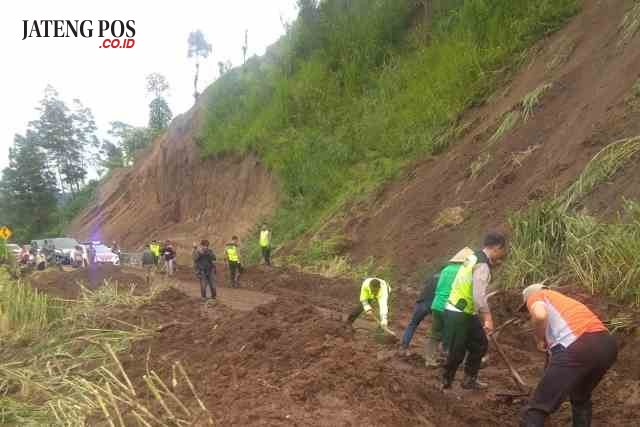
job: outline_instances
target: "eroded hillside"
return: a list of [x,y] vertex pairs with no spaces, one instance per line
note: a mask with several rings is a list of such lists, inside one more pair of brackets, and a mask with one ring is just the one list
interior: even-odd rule
[[201,105],[198,104],[187,113],[176,118],[167,132],[159,137],[146,152],[142,153],[133,167],[116,171],[100,187],[94,203],[72,222],[70,227],[72,234],[80,238],[90,238],[108,241],[118,241],[124,248],[137,249],[152,238],[173,240],[180,247],[190,247],[193,241],[206,237],[218,246],[228,240],[232,234],[245,235],[259,219],[272,213],[277,203],[277,186],[273,177],[255,156],[230,156],[202,159],[194,141],[195,132],[201,120]]

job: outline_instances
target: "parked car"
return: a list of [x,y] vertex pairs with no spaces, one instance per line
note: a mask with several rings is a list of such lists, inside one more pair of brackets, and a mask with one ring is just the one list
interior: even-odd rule
[[49,242],[54,245],[55,253],[56,257],[61,264],[72,264],[72,253],[75,249],[78,244],[77,240],[72,238],[65,237],[63,238],[57,238],[49,239]]
[[111,248],[103,244],[94,245],[95,251],[95,263],[104,263],[116,265],[120,265],[120,260],[118,255],[113,252]]

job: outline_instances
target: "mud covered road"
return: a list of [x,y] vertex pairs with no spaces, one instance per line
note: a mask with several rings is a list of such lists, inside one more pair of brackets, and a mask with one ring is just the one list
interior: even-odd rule
[[[151,369],[169,381],[174,361],[182,361],[202,399],[220,426],[411,426],[415,425],[484,426],[516,426],[523,401],[507,403],[495,398],[497,392],[517,390],[506,368],[492,348],[488,367],[481,372],[482,379],[491,385],[487,392],[462,391],[457,381],[452,390],[444,394],[438,390],[439,371],[424,369],[421,353],[423,338],[429,325],[426,320],[418,331],[409,358],[396,355],[397,341],[377,335],[371,322],[360,321],[352,328],[341,319],[357,303],[358,285],[350,280],[332,280],[291,270],[252,267],[242,276],[241,289],[228,289],[221,270],[218,303],[205,305],[199,297],[199,286],[193,273],[187,270],[178,272],[175,287],[162,292],[155,300],[134,310],[123,307],[118,319],[137,325],[171,325],[148,339],[135,343],[130,353],[122,356],[123,363],[133,382],[142,384],[144,374]],[[640,340],[635,335],[620,335],[621,352],[618,362],[599,387],[594,397],[594,426],[635,426],[640,412]],[[499,340],[527,383],[535,385],[542,372],[544,356],[536,353],[532,339],[525,326],[505,330]],[[392,307],[391,327],[400,334],[411,315],[413,298],[398,289]],[[493,302],[498,325],[512,316],[518,296],[505,296]],[[578,292],[571,293],[588,304],[606,319],[617,314],[616,306]],[[552,419],[552,426],[570,426],[570,410],[566,404]],[[185,399],[193,398],[189,390],[179,388],[175,391]],[[127,269],[115,275],[121,278],[141,272]]]

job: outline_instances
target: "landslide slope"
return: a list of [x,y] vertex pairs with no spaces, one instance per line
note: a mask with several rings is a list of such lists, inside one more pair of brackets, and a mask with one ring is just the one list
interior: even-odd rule
[[[505,228],[508,212],[523,209],[536,200],[551,197],[575,181],[592,157],[606,146],[622,138],[640,135],[640,114],[637,105],[640,71],[640,45],[635,28],[628,28],[637,18],[638,4],[624,1],[606,1],[588,0],[583,2],[581,12],[564,28],[539,43],[528,52],[529,60],[511,80],[482,105],[464,113],[456,127],[464,130],[458,142],[445,154],[417,161],[405,171],[401,178],[385,186],[366,202],[352,206],[351,213],[332,218],[322,231],[345,235],[347,252],[355,261],[361,261],[373,254],[397,267],[400,272],[410,273],[463,245],[478,242],[485,229]],[[592,212],[609,215],[618,211],[624,199],[639,197],[640,179],[636,157],[609,182],[598,186],[583,204]]]
[[[71,234],[83,239],[90,238],[108,241],[117,241],[127,249],[139,248],[152,238],[170,239],[183,248],[191,247],[192,241],[207,238],[218,246],[229,240],[232,234],[245,235],[261,217],[269,215],[277,205],[277,186],[275,180],[257,158],[251,155],[241,157],[233,155],[202,159],[194,140],[195,132],[202,120],[202,101],[188,112],[175,118],[166,133],[158,137],[149,148],[139,155],[135,164],[130,168],[117,170],[99,187],[95,201],[75,219],[70,226]],[[206,91],[200,99],[208,97]]]

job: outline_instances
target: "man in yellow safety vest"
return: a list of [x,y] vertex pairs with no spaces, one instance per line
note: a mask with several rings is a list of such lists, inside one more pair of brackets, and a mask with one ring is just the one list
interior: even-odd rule
[[271,267],[271,233],[267,226],[266,222],[262,227],[260,234],[259,243],[261,248],[262,256],[266,265]]
[[486,388],[485,384],[479,382],[477,378],[482,359],[488,349],[488,343],[487,334],[492,332],[494,327],[492,315],[487,300],[487,288],[491,280],[491,268],[499,263],[506,254],[506,238],[499,232],[488,232],[484,239],[483,249],[467,257],[457,274],[452,285],[451,290],[445,309],[445,316],[446,343],[448,352],[443,376],[442,389],[451,388],[457,369],[466,357],[465,370],[465,377],[461,387],[468,389],[477,389]]
[[242,268],[240,257],[238,251],[238,236],[233,236],[230,243],[225,246],[225,257],[226,263],[230,273],[231,286],[235,288],[239,287],[239,278]]
[[[352,323],[364,312],[371,318],[379,322],[380,328],[387,328],[388,324],[388,305],[391,289],[387,282],[378,278],[374,277],[365,279],[361,285],[360,296],[360,303],[352,312],[348,318],[348,322]],[[374,302],[378,302],[379,316],[377,319],[371,306]]]

